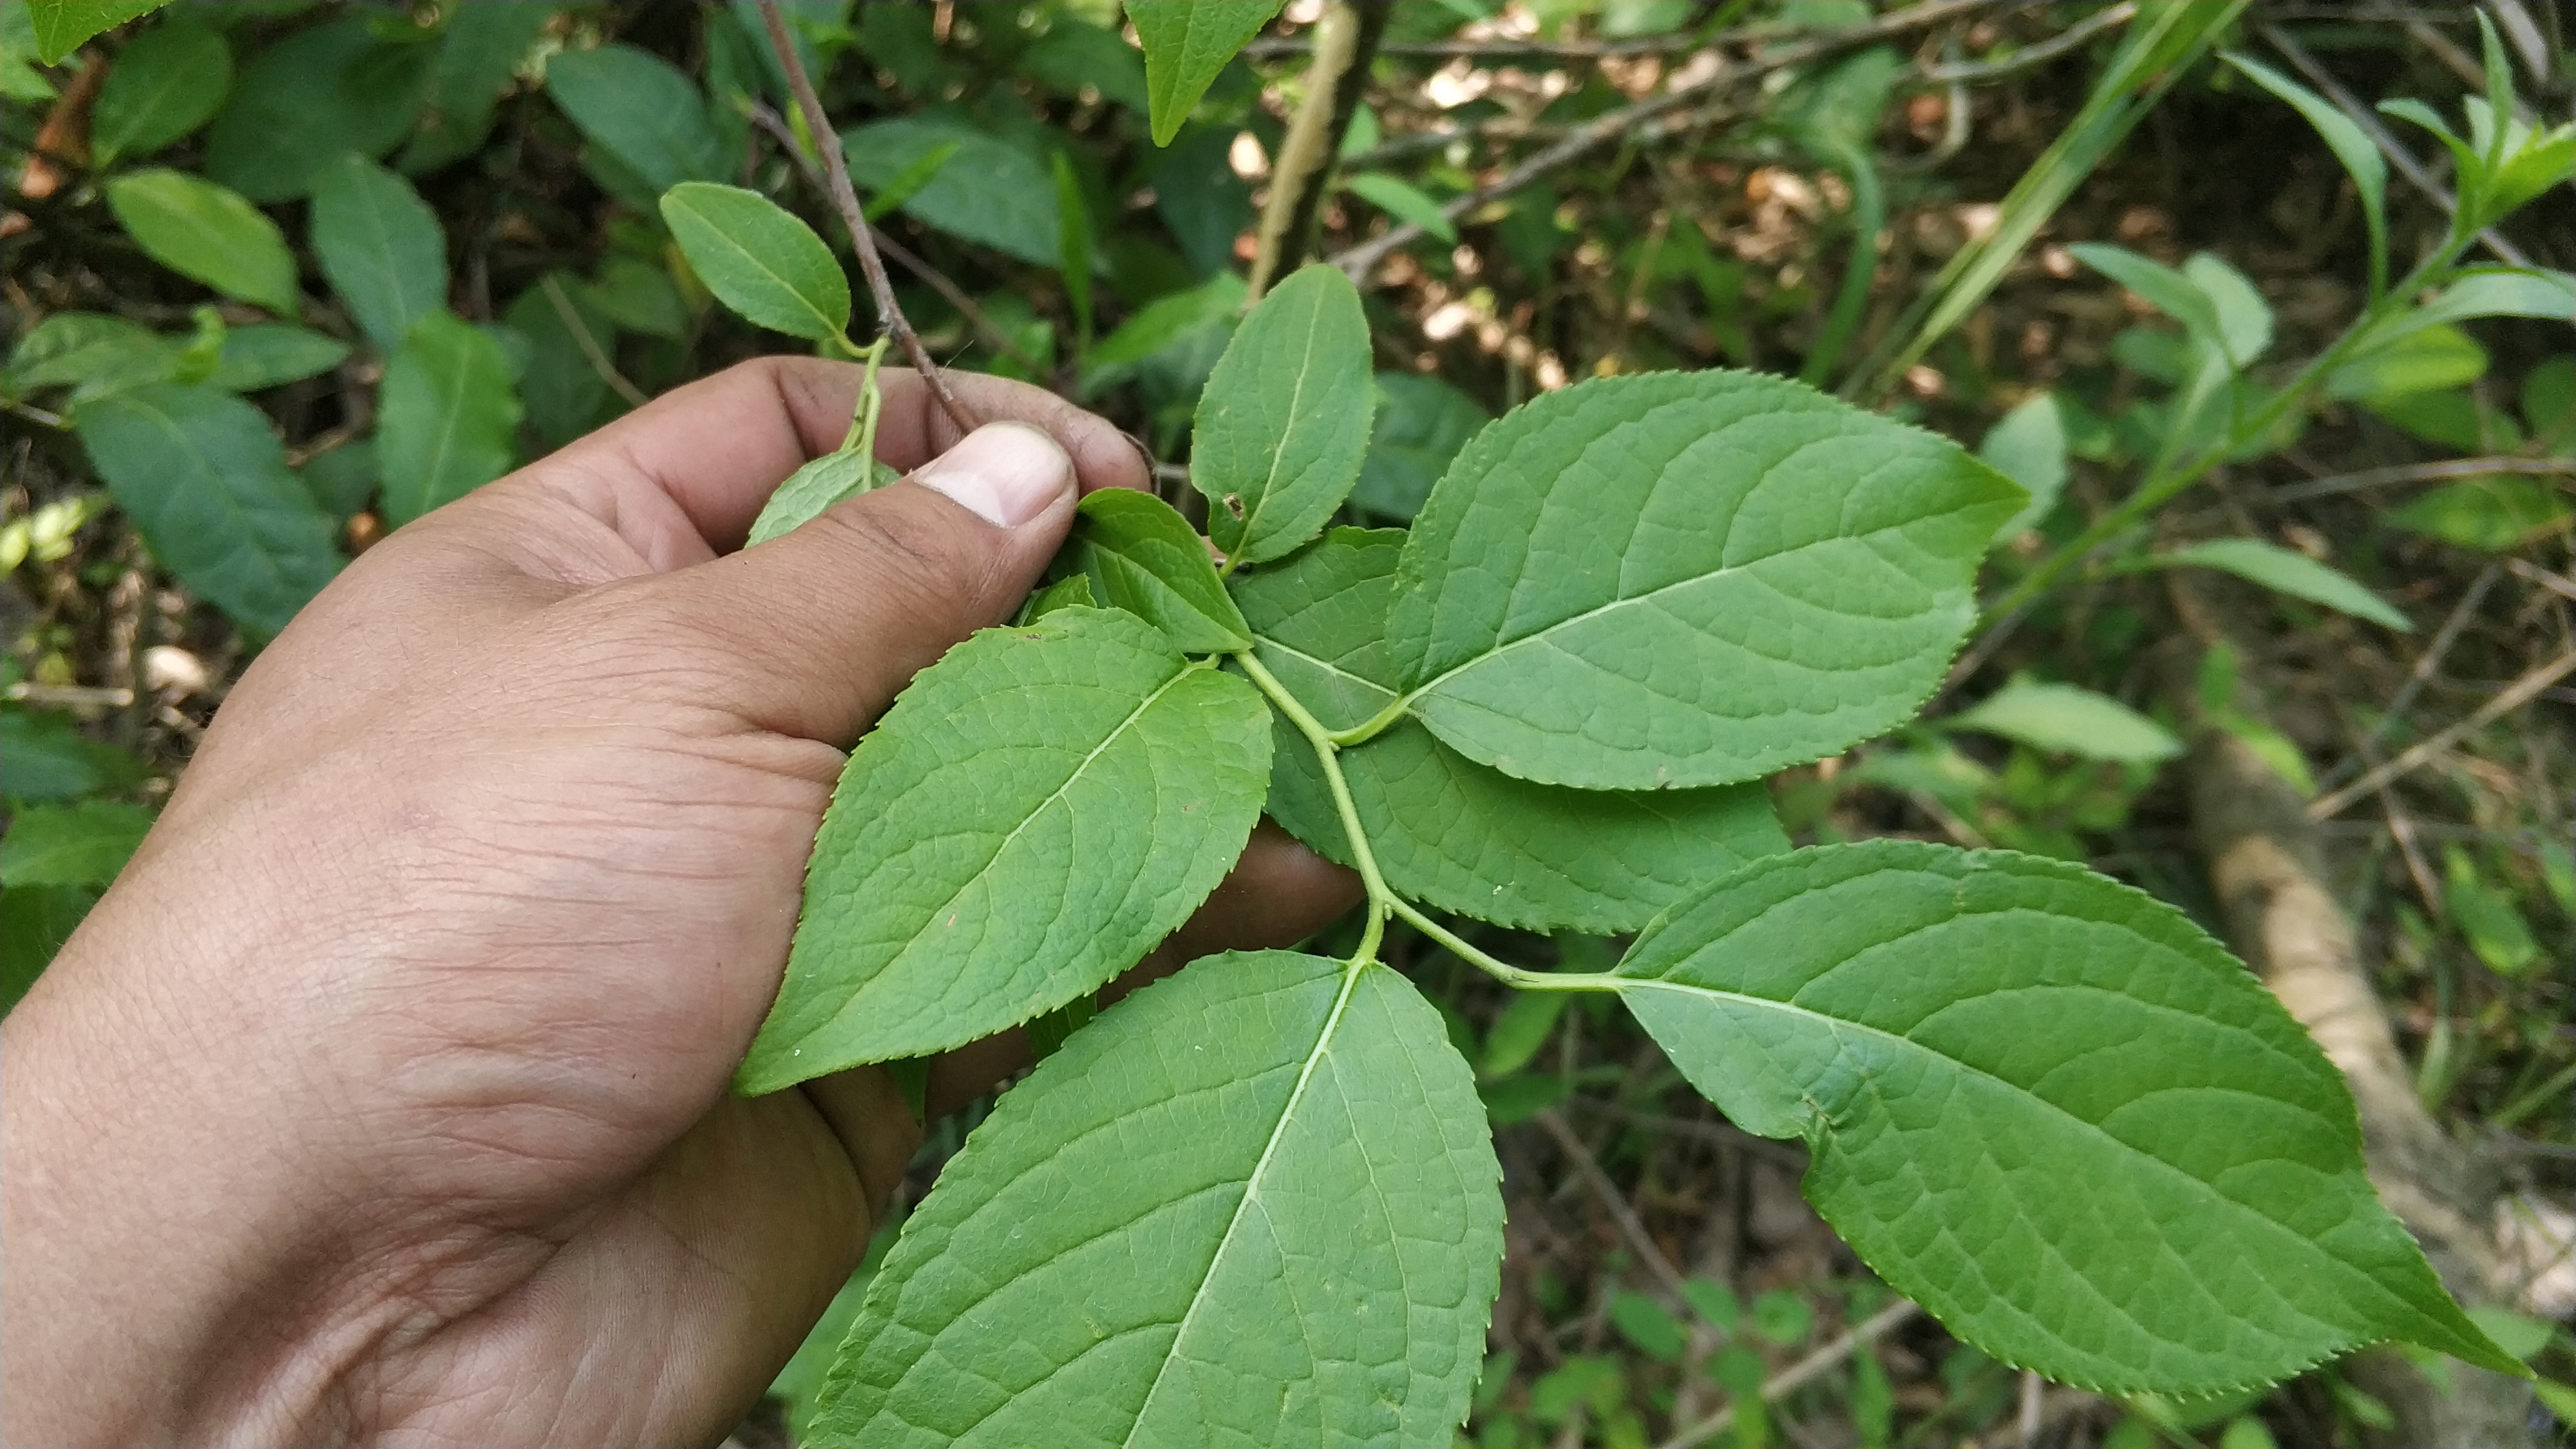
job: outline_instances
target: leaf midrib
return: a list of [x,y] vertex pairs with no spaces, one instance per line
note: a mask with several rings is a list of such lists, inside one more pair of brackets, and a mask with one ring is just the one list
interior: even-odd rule
[[433,447],[418,477],[422,483],[419,514],[425,514],[437,505],[432,502],[456,449],[456,441],[463,431],[464,400],[467,378],[473,366],[465,345],[447,349],[455,365],[452,385],[440,390],[441,373],[423,358],[423,378],[431,384],[441,413]]
[[702,209],[691,207],[684,200],[681,205],[690,209],[697,220],[715,233],[716,237],[787,294],[799,306],[810,314],[830,332],[839,332],[842,325],[834,323],[794,284],[742,244],[730,233],[710,219]]
[[1325,308],[1319,304],[1310,309],[1307,330],[1286,411],[1289,424],[1279,447],[1272,450],[1269,469],[1263,480],[1260,493],[1245,518],[1237,552],[1246,553],[1257,547],[1256,526],[1278,486],[1280,475],[1289,451],[1287,444],[1297,433],[1304,414],[1303,400]]
[[1263,1177],[1295,1117],[1320,1062],[1325,1058],[1358,983],[1372,965],[1356,962],[1344,967],[1335,1000],[1312,1048],[1300,1066],[1299,1075],[1259,1156],[1246,1178],[1244,1193],[1219,1238],[1218,1246],[1175,1330],[1154,1379],[1121,1443],[1122,1449],[1132,1449],[1137,1430],[1144,1422],[1203,1302],[1229,1251],[1248,1212],[1259,1197]]
[[167,432],[182,451],[214,486],[203,491],[217,497],[231,516],[240,536],[248,546],[245,551],[262,566],[280,595],[293,592],[279,557],[267,547],[259,530],[252,525],[247,507],[239,496],[225,484],[225,471],[216,466],[210,454],[192,439],[176,417],[142,399],[129,394],[114,400],[149,415],[153,422]]

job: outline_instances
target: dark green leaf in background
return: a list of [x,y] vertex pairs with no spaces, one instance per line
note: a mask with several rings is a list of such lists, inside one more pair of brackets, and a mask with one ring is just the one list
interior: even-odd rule
[[588,301],[620,328],[645,335],[675,340],[686,336],[690,323],[687,307],[666,267],[629,257],[616,257],[604,262],[588,287]]
[[2495,553],[2507,552],[2552,532],[2565,530],[2576,515],[2565,497],[2545,481],[2513,474],[2468,479],[2431,490],[2382,515],[2389,524],[2466,548]]
[[1053,93],[1068,99],[1080,99],[1086,89],[1095,90],[1101,98],[1143,113],[1151,108],[1145,64],[1138,52],[1113,31],[1087,22],[1060,10],[1052,18],[1047,32],[1021,53],[1016,63],[1019,73]]
[[371,16],[352,15],[286,37],[262,49],[243,69],[210,132],[205,166],[208,176],[258,203],[274,203],[305,195],[321,166],[346,151],[381,158],[409,135],[418,116],[435,46],[379,39]]
[[1740,781],[1831,754],[1907,719],[1941,679],[1976,612],[1970,586],[1988,539],[2027,499],[2019,488],[1948,441],[1855,409],[1783,379],[1726,370],[1607,378],[1544,395],[1478,434],[1435,488],[1407,543],[1388,632],[1412,712],[1460,753],[1526,779],[1591,788],[1650,789]]
[[56,87],[39,72],[34,25],[25,0],[0,0],[0,98],[37,106],[55,100],[59,93]]
[[1718,882],[1641,936],[1619,968],[1627,1004],[1681,1070],[1739,1126],[1766,1137],[1805,1139],[1814,1155],[1806,1194],[1873,1270],[1983,1351],[2075,1386],[2203,1394],[2282,1378],[2358,1345],[2396,1337],[2508,1373],[2517,1367],[2462,1315],[2364,1176],[2355,1112],[2340,1076],[2286,1010],[2245,969],[2173,907],[2065,862],[1884,840],[1772,856]]
[[381,484],[381,470],[374,440],[361,438],[311,457],[300,470],[300,476],[315,502],[334,518],[347,519],[367,507]]
[[1119,611],[1062,609],[1024,627],[980,632],[916,677],[882,721],[855,748],[814,846],[802,915],[777,1000],[736,1080],[740,1091],[762,1093],[860,1063],[924,1055],[985,1037],[1096,989],[1185,920],[1233,865],[1257,815],[1271,761],[1266,707],[1244,681],[1187,662],[1156,629]]
[[932,1446],[1447,1445],[1469,1407],[1502,1252],[1500,1176],[1473,1083],[1432,1006],[1395,971],[1272,951],[1212,957],[1111,1007],[1002,1099],[913,1216],[870,1288],[860,1323],[828,1376],[815,1442]]
[[1996,543],[2003,543],[2046,521],[2062,494],[2070,473],[2067,439],[2062,414],[2054,395],[2043,391],[2018,404],[1993,426],[1978,446],[1978,457],[2027,491],[2030,501],[1997,530]]
[[129,860],[153,822],[151,812],[138,805],[89,799],[71,804],[37,804],[14,811],[5,837],[0,837],[0,888],[107,885]]
[[147,154],[189,135],[212,118],[221,106],[232,80],[231,52],[223,36],[203,26],[182,20],[159,24],[139,35],[121,50],[99,94],[92,117],[90,142],[94,163],[103,168],[122,158]]
[[569,51],[551,57],[547,65],[547,92],[591,142],[609,152],[657,194],[688,180],[718,180],[731,173],[731,161],[709,117],[703,95],[686,74],[659,56],[630,45],[613,43],[586,51]]
[[1952,727],[1994,734],[2042,750],[2123,762],[2156,762],[2183,754],[2183,743],[2157,722],[2108,696],[2072,685],[2016,679],[1992,696],[1944,722]]
[[941,146],[954,146],[947,160],[901,205],[904,212],[926,225],[1039,266],[1054,267],[1060,258],[1061,227],[1052,175],[1043,155],[995,136],[948,115],[934,114],[874,122],[843,133],[852,179],[863,194],[876,192]]
[[1352,193],[1388,214],[1393,221],[1419,226],[1427,234],[1443,243],[1454,244],[1458,237],[1455,224],[1445,213],[1440,202],[1407,181],[1386,173],[1361,173],[1347,178],[1343,183]]
[[47,65],[59,63],[83,42],[115,26],[160,8],[169,0],[27,0],[39,59]]
[[1376,398],[1368,449],[1350,499],[1354,507],[1387,520],[1408,522],[1416,515],[1438,479],[1468,440],[1493,419],[1477,401],[1438,377],[1382,371],[1375,379]]
[[46,802],[66,800],[136,784],[148,773],[142,764],[126,753],[83,736],[64,716],[12,709],[0,710],[0,797],[13,802]]
[[12,1010],[84,917],[100,894],[95,888],[22,886],[0,891],[0,1014]]
[[489,136],[500,98],[560,7],[540,0],[470,0],[444,7],[445,18],[426,85],[422,124],[400,157],[401,170],[417,175],[474,154]]
[[208,388],[155,384],[81,406],[77,414],[78,433],[97,471],[158,558],[182,584],[255,633],[274,635],[341,567],[333,520],[319,509],[289,467],[265,414],[230,394]]
[[514,436],[523,411],[513,392],[508,359],[492,336],[441,309],[424,316],[388,361],[380,394],[377,434],[387,518],[398,527],[508,472],[514,461]]
[[1123,609],[1161,628],[1178,648],[1187,653],[1229,652],[1248,646],[1251,637],[1238,608],[1217,576],[1200,537],[1176,511],[1150,494],[1122,489],[1104,489],[1085,496],[1057,568],[1089,575],[1095,596],[1107,605]]
[[253,392],[318,375],[336,368],[349,356],[349,347],[338,340],[301,327],[284,324],[260,323],[227,328],[214,369],[205,380],[207,385],[236,393]]
[[1315,535],[1349,495],[1366,448],[1372,403],[1369,338],[1357,291],[1340,269],[1319,263],[1297,271],[1265,296],[1242,322],[1200,396],[1192,436],[1191,482],[1209,501],[1210,538],[1237,564],[1279,558]]
[[156,261],[223,294],[255,303],[285,317],[298,312],[297,267],[280,229],[239,194],[195,176],[171,169],[153,169],[116,176],[105,187],[110,208],[130,235]]
[[167,379],[176,362],[177,344],[136,323],[106,314],[61,311],[46,318],[20,338],[0,379],[10,393],[23,394],[50,387],[75,387],[74,401]]
[[326,162],[315,175],[311,205],[311,241],[323,271],[361,329],[382,350],[389,352],[400,346],[418,320],[446,303],[448,283],[446,243],[437,215],[400,176],[353,152]]
[[2190,545],[2161,556],[2159,561],[2218,569],[2291,596],[2302,598],[2405,633],[2413,629],[2410,619],[2350,576],[2297,552],[2254,539],[2221,539]]
[[840,336],[849,323],[852,302],[847,277],[823,240],[801,220],[754,191],[710,183],[692,182],[673,187],[661,198],[660,211],[697,276],[722,303],[757,325],[793,336],[816,340]]
[[1233,249],[1236,239],[1250,226],[1254,215],[1249,188],[1230,168],[1229,153],[1234,131],[1217,125],[1186,129],[1178,144],[1172,144],[1149,178],[1155,193],[1155,209],[1194,271],[1204,277],[1230,276]]
[[1127,0],[1127,17],[1136,30],[1145,56],[1153,138],[1157,145],[1168,145],[1221,70],[1283,8],[1278,0]]
[[561,446],[585,434],[599,421],[611,389],[573,329],[578,324],[604,359],[616,344],[616,324],[596,303],[587,284],[568,272],[554,272],[514,301],[504,316],[508,326],[530,342],[531,356],[517,386],[530,422],[548,445]]

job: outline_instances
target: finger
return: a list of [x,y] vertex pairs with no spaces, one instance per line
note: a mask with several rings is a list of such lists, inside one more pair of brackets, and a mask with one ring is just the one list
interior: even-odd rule
[[913,676],[974,629],[1004,622],[1034,585],[1069,526],[1074,506],[1073,465],[1049,435],[1019,423],[983,427],[905,481],[849,500],[776,540],[678,572],[644,577],[585,596],[582,605],[613,614],[606,646],[649,662],[639,680],[687,693],[682,703],[713,708],[761,730],[846,746]]
[[[775,486],[807,461],[838,449],[849,429],[864,374],[861,365],[814,358],[760,357],[675,390],[550,457],[533,470],[552,489],[624,532],[674,505],[713,550],[736,549]],[[1111,424],[1042,389],[1025,383],[977,374],[947,373],[950,388],[984,422],[1018,421],[1047,432],[1071,458],[1082,490],[1146,487],[1151,479],[1141,455]],[[960,433],[921,378],[907,369],[882,369],[878,377],[884,402],[875,449],[879,458],[901,471],[917,468],[959,441]],[[649,558],[659,551],[645,540],[633,540]]]

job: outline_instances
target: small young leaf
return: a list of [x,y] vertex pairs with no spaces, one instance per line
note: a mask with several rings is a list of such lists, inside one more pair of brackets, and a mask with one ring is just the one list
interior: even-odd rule
[[756,545],[781,535],[821,514],[833,504],[900,480],[901,475],[881,461],[853,450],[840,450],[807,462],[778,487],[753,523],[745,546]]
[[1278,558],[1312,538],[1352,490],[1367,444],[1372,403],[1368,331],[1356,290],[1338,268],[1318,263],[1301,269],[1271,290],[1242,322],[1199,397],[1192,439],[1191,482],[1209,501],[1210,536],[1234,565]]
[[1670,1363],[1680,1360],[1688,1344],[1687,1332],[1673,1314],[1651,1298],[1631,1290],[1615,1293],[1609,1305],[1609,1317],[1622,1336],[1633,1346],[1650,1357]]
[[613,42],[591,50],[562,52],[548,59],[546,74],[547,93],[589,140],[613,155],[658,195],[686,181],[720,179],[732,170],[732,160],[710,119],[702,93],[684,72],[652,52]]
[[2199,1395],[2279,1379],[2352,1347],[2397,1337],[2509,1374],[2519,1369],[2462,1315],[2365,1177],[2354,1110],[2339,1075],[2272,995],[2176,909],[2066,862],[1884,840],[1773,856],[1718,882],[1641,936],[1619,968],[1627,1004],[1685,1075],[1746,1131],[1810,1143],[1809,1197],[1873,1270],[1980,1350],[2075,1386]]
[[661,198],[660,211],[691,266],[716,298],[754,324],[793,336],[817,340],[840,336],[849,323],[852,302],[847,277],[825,243],[801,220],[754,191],[710,183],[690,182],[672,188]]
[[1599,790],[1726,784],[1831,754],[1907,719],[1938,682],[1975,613],[1970,588],[1977,562],[1997,528],[2027,502],[2019,487],[1942,439],[1861,411],[1784,379],[1724,371],[1603,378],[1542,396],[1478,434],[1435,488],[1406,544],[1388,632],[1410,711],[1459,753],[1525,779]]
[[1056,611],[1069,608],[1096,608],[1100,606],[1091,589],[1089,575],[1076,574],[1055,581],[1032,594],[1025,602],[1013,623],[1027,624]]
[[2153,762],[2181,755],[2183,743],[2151,719],[2107,696],[2071,685],[2016,680],[1980,704],[1948,719],[1949,726],[1999,735],[2038,749],[2071,753],[2087,758],[2129,762]]
[[1257,815],[1269,764],[1267,709],[1244,681],[1186,662],[1153,627],[1117,611],[1064,609],[1022,628],[982,631],[919,676],[853,753],[815,844],[803,912],[778,998],[736,1081],[743,1092],[762,1093],[859,1063],[930,1054],[989,1035],[1094,990],[1181,923],[1233,865]]
[[1130,0],[1126,8],[1145,55],[1152,135],[1157,146],[1169,145],[1223,67],[1281,10],[1281,0]]
[[1719,1334],[1732,1335],[1740,1323],[1742,1311],[1737,1295],[1727,1285],[1706,1279],[1691,1279],[1682,1284],[1681,1293],[1696,1314]]
[[152,822],[151,812],[137,805],[88,799],[77,803],[35,805],[15,811],[5,836],[0,838],[0,886],[11,890],[50,886],[103,886],[111,882],[135,852]]
[[1470,438],[1492,421],[1492,415],[1465,393],[1436,377],[1384,371],[1376,377],[1373,426],[1359,476],[1349,498],[1354,508],[1390,521],[1409,522],[1417,515],[1434,484]]
[[384,352],[400,347],[416,322],[446,302],[448,283],[446,240],[437,216],[404,179],[365,157],[349,152],[322,166],[314,177],[311,207],[311,241],[324,273],[363,332]]
[[350,355],[347,343],[294,325],[260,323],[228,328],[213,372],[205,379],[207,385],[236,393],[254,392],[315,376],[339,366]]
[[2467,852],[2454,844],[2445,850],[2445,879],[2442,897],[2446,917],[2459,929],[2480,961],[2502,976],[2518,977],[2541,959],[2541,951],[2509,895],[2486,884]]
[[1206,959],[1110,1008],[1002,1099],[910,1219],[869,1290],[862,1318],[829,1374],[811,1442],[915,1445],[1425,1445],[1451,1442],[1477,1378],[1502,1249],[1500,1183],[1483,1110],[1436,1011],[1396,972],[1271,951]]
[[1397,222],[1414,224],[1442,243],[1455,244],[1458,238],[1455,224],[1445,213],[1439,202],[1410,183],[1390,174],[1371,172],[1349,176],[1343,184],[1355,195],[1386,212]]
[[1513,993],[1488,1033],[1478,1064],[1479,1077],[1490,1080],[1508,1077],[1526,1067],[1546,1043],[1572,994],[1534,991]]
[[2003,543],[2044,522],[2055,507],[2069,476],[2068,444],[2062,416],[2055,394],[2041,391],[2015,407],[1993,426],[1979,445],[1978,457],[2027,491],[2030,501],[1998,530],[1994,541]]
[[160,8],[170,0],[28,0],[38,59],[46,65],[57,64],[87,40],[125,22]]
[[247,61],[207,135],[206,175],[262,205],[304,196],[323,165],[347,151],[380,158],[410,135],[421,109],[428,75],[438,47],[390,40],[376,34],[377,16],[351,13],[344,18],[290,34],[262,48]]
[[2505,475],[2469,479],[2432,490],[2383,515],[2386,523],[2463,547],[2502,554],[2567,526],[2576,513],[2556,490],[2538,479]]
[[2223,59],[2271,94],[2296,108],[2317,132],[2352,177],[2362,203],[2371,252],[2371,295],[2375,297],[2385,286],[2387,250],[2385,203],[2387,165],[2377,146],[2359,126],[2328,101],[2278,71],[2242,55],[2228,53]]
[[2298,597],[2408,633],[2413,626],[2406,616],[2351,577],[2299,553],[2251,539],[2224,539],[2195,544],[2157,557],[2158,564],[2208,567],[2228,572],[2276,591]]
[[295,261],[278,227],[241,196],[214,183],[171,169],[151,169],[115,177],[105,186],[110,208],[129,234],[156,261],[223,294],[250,301],[282,316],[294,316],[299,307]]
[[155,384],[85,404],[77,410],[78,433],[97,471],[158,558],[184,585],[253,631],[274,635],[340,568],[334,521],[320,510],[286,464],[282,447],[264,415],[242,400],[210,388]]
[[2223,335],[2218,314],[2207,293],[2182,273],[2122,247],[2096,243],[2075,243],[2067,248],[2074,257],[2143,299],[2196,335],[2214,339]]
[[1081,500],[1075,526],[1055,566],[1060,573],[1079,572],[1090,576],[1095,596],[1110,606],[1124,609],[1161,628],[1186,653],[1223,653],[1249,647],[1250,630],[1209,560],[1203,540],[1176,511],[1150,494],[1118,488],[1093,492]]
[[2240,372],[2261,357],[2269,348],[2273,333],[2273,313],[2251,280],[2221,258],[2205,252],[2188,257],[2182,269],[2183,276],[2207,297],[2218,326],[2217,336],[2232,363]]
[[395,526],[408,522],[506,473],[513,466],[515,433],[523,412],[512,390],[509,361],[491,335],[441,309],[422,317],[387,362],[379,402],[378,440],[383,469],[385,512]]
[[162,24],[144,32],[123,48],[99,93],[93,116],[90,142],[95,163],[103,168],[121,158],[147,154],[186,137],[212,118],[220,108],[232,80],[231,51],[222,35],[201,25],[182,21]]

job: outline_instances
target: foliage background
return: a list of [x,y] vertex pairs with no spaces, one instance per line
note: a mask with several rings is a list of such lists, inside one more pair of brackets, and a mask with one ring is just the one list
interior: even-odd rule
[[[691,377],[790,343],[710,306],[651,202],[682,179],[756,186],[834,234],[826,206],[772,128],[788,105],[750,4],[189,0],[45,66],[25,0],[0,0],[0,247],[6,247],[0,560],[7,565],[0,983],[12,1001],[130,851],[241,664],[341,560],[414,515]],[[2124,497],[2171,427],[2180,335],[2074,249],[2109,241],[2174,265],[2207,251],[2250,278],[2284,359],[2310,356],[2358,311],[2368,270],[2365,208],[2317,134],[2239,74],[2200,54],[2004,267],[1998,288],[1906,367],[1885,369],[1954,256],[2013,219],[1999,204],[2083,109],[2145,5],[1956,3],[1868,48],[1830,38],[1881,13],[1855,0],[1412,0],[1392,10],[1320,218],[1319,254],[1344,257],[1409,222],[1425,232],[1364,268],[1381,413],[1355,510],[1400,520],[1483,419],[1581,375],[1728,364],[1805,375],[1974,444],[2020,476],[2063,477],[2060,500],[2005,544],[1990,576],[1999,591]],[[2422,1103],[2505,1192],[2495,1241],[2513,1256],[2523,1346],[2558,1385],[2576,1377],[2576,1214],[2576,746],[2570,483],[2576,466],[2576,351],[2565,319],[2480,319],[2349,386],[2152,519],[2156,547],[2250,538],[2341,569],[2412,634],[2208,571],[2080,570],[1978,640],[1923,725],[1780,780],[1776,800],[1800,842],[1901,834],[2081,858],[2225,926],[2194,827],[2192,723],[2212,710],[2317,795],[2420,757],[2315,825]],[[1592,1002],[1506,995],[1416,936],[1389,953],[1446,1006],[1499,1125],[1512,1236],[1472,1441],[1488,1446],[1671,1443],[1728,1404],[1727,1443],[2365,1443],[2393,1413],[2368,1368],[2323,1370],[2256,1401],[2198,1406],[2121,1403],[2037,1385],[1903,1315],[1796,1196],[1802,1153],[1718,1121],[1641,1036]],[[1170,147],[1149,139],[1144,68],[1112,3],[858,5],[790,4],[872,212],[900,251],[897,290],[938,357],[1076,395],[1145,439],[1177,482],[1193,397],[1225,342],[1319,5],[1297,4],[1219,78]],[[2361,98],[2420,96],[2448,114],[2480,85],[2471,7],[2259,3],[2230,23],[2224,44],[2287,70],[2305,61]],[[118,466],[116,434],[175,382],[232,391],[246,404],[205,408],[197,467]],[[2564,119],[2571,89],[2560,6],[2497,3],[2536,114]],[[2563,188],[2500,229],[2509,252],[2562,272],[2576,261]],[[2449,224],[2443,203],[2396,179],[2387,226],[2399,270]],[[1477,931],[1512,960],[1607,962],[1606,942]],[[1489,200],[1471,197],[1590,125],[1606,141]],[[916,1198],[973,1115],[940,1129],[907,1190]],[[803,1357],[781,1382],[789,1416],[819,1365]],[[2446,158],[2404,139],[2438,190]]]

